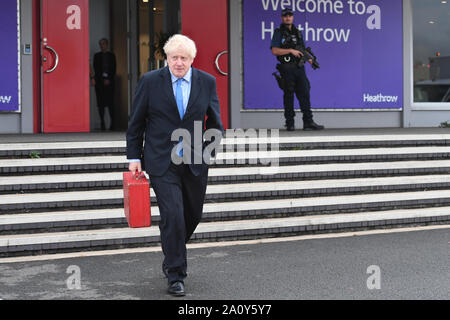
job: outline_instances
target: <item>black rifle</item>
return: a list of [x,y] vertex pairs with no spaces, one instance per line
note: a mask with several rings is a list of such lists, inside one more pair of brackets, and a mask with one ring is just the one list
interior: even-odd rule
[[303,55],[298,63],[299,68],[300,67],[304,66],[304,65],[307,61],[312,60],[312,68],[315,70],[320,68],[320,66],[318,62],[317,63],[317,58],[312,51],[310,47],[306,48],[307,49],[299,47],[298,47],[294,49],[300,51]]

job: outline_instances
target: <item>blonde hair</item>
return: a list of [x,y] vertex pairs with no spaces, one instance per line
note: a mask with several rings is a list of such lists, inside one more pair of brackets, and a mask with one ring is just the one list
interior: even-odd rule
[[177,34],[173,36],[169,38],[169,39],[166,43],[163,49],[167,56],[168,56],[180,49],[186,51],[193,60],[196,57],[197,53],[197,49],[194,41],[189,38],[186,36],[179,34]]

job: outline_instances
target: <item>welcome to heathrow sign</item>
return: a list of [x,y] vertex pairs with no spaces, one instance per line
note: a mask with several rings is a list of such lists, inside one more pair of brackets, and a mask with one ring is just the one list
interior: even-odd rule
[[283,93],[278,87],[272,74],[278,61],[271,53],[270,47],[272,35],[281,23],[281,10],[290,7],[294,12],[294,24],[303,34],[307,46],[311,47],[322,67],[315,71],[307,64],[307,73],[311,83],[311,100],[313,108],[324,109],[401,109],[403,105],[403,39],[402,0],[243,0],[244,58],[244,109],[282,109]]

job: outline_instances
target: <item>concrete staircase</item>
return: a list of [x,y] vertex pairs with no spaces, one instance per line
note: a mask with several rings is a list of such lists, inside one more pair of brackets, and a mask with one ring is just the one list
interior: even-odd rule
[[[227,138],[223,142],[225,152],[219,154],[211,167],[203,220],[191,241],[220,241],[363,230],[436,224],[450,224],[450,132],[443,130],[432,134],[387,134],[381,131],[376,134],[336,134],[331,131],[315,135],[298,132],[292,135],[280,131],[279,151],[272,153],[257,153],[247,146],[249,142],[267,143],[273,141],[262,137],[251,140]],[[122,138],[112,141],[88,141],[13,143],[0,143],[0,257],[159,245],[159,212],[154,194],[151,189],[152,213],[152,228],[128,229],[123,208],[122,172],[126,171],[128,163],[125,157],[125,143]],[[279,168],[261,164],[274,155],[279,159]]]

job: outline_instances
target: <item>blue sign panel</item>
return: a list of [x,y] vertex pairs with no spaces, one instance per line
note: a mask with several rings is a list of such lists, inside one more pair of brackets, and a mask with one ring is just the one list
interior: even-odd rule
[[277,60],[271,51],[271,39],[276,28],[280,27],[282,9],[289,8],[294,12],[294,25],[302,32],[307,47],[311,47],[320,64],[320,69],[314,71],[307,62],[306,70],[311,84],[311,100],[313,108],[322,109],[403,109],[403,41],[402,0],[243,0],[244,55],[244,109],[283,109],[283,93],[278,87],[272,73],[276,71]]
[[19,59],[19,34],[18,11],[18,0],[2,0],[0,3],[0,41],[1,45],[0,54],[0,112],[16,112],[20,111],[20,101],[19,70],[20,66]]

